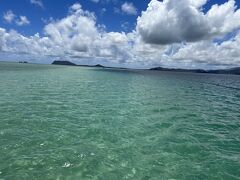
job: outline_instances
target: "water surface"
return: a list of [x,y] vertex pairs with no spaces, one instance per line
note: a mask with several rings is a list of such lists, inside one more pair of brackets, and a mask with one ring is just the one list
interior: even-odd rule
[[46,65],[41,65],[6,63],[0,63],[0,179],[10,180],[15,179],[93,179],[106,180],[131,179],[148,180],[171,179],[240,179],[240,76],[163,72],[133,71]]

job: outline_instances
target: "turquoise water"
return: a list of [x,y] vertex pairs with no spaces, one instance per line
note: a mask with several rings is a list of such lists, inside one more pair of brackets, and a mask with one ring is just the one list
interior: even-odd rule
[[222,75],[137,71],[115,70],[61,66],[5,63],[0,63],[0,179],[12,180],[31,179],[83,179],[105,180],[132,179],[143,180],[176,179],[190,180],[195,179],[240,179],[240,76]]

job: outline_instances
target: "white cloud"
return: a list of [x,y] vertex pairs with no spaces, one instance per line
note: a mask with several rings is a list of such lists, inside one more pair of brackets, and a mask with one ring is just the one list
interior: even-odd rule
[[193,43],[189,43],[180,49],[177,53],[172,56],[173,61],[179,61],[184,62],[190,64],[200,63],[204,64],[217,65],[224,65],[233,66],[240,65],[240,31],[235,37],[231,39],[220,44],[214,43],[210,41],[204,41]]
[[20,16],[19,19],[16,20],[16,24],[19,26],[27,25],[31,23],[30,22],[26,16]]
[[68,16],[62,19],[56,21],[52,20],[50,23],[45,26],[44,31],[45,36],[41,37],[37,34],[33,36],[27,37],[20,34],[15,31],[11,31],[7,32],[5,29],[1,29],[2,34],[0,42],[0,49],[5,52],[18,53],[28,53],[36,55],[54,56],[70,58],[73,57],[82,57],[101,58],[108,57],[108,59],[115,60],[116,62],[121,59],[121,61],[126,54],[123,49],[128,45],[127,37],[125,33],[110,32],[110,33],[105,32],[102,26],[96,25],[96,19],[94,14],[88,11],[85,11],[82,9],[80,4],[75,4],[70,7]]
[[232,31],[236,29],[240,28],[240,9],[237,9],[237,7],[234,0],[229,0],[229,1],[221,5],[213,5],[211,9],[207,12],[206,16],[209,21],[209,23],[211,27],[211,34],[214,35],[223,35]]
[[43,8],[44,8],[43,4],[41,0],[30,0],[30,3],[40,7]]
[[96,28],[95,15],[87,11],[83,11],[80,4],[74,4],[70,9],[70,13],[66,18],[60,19],[62,20],[52,22],[45,26],[44,30],[46,35],[51,38],[51,40],[59,46],[61,46],[65,49],[67,49],[71,50],[71,47],[74,47],[74,50],[81,52],[83,51],[83,49],[87,50],[87,46],[98,36],[98,29]]
[[70,10],[75,11],[79,11],[80,9],[80,12],[82,7],[81,4],[77,3],[73,4],[70,8]]
[[50,46],[50,42],[48,38],[40,38],[38,34],[34,35],[35,36],[26,37],[13,30],[9,31],[9,32],[2,28],[0,28],[0,47],[1,51],[13,53],[22,54],[26,54],[30,53],[38,55],[45,54],[47,54],[48,49],[47,48],[49,44]]
[[8,11],[5,13],[4,13],[3,17],[6,22],[11,23],[12,23],[16,16],[10,9],[9,11]]
[[221,36],[238,28],[240,28],[240,11],[235,5],[235,1],[231,0],[221,5],[214,5],[208,12],[204,14],[200,8],[208,1],[204,0],[199,0],[195,1],[191,0],[163,0],[162,2],[157,0],[151,0],[146,11],[142,12],[142,14],[137,20],[137,30],[139,34],[145,42],[149,43],[158,44],[166,44],[185,41],[192,42]]
[[197,8],[200,8],[207,3],[208,0],[190,0],[189,4],[190,2],[190,6],[191,5]]
[[[166,0],[162,2],[152,0],[148,8],[138,19],[136,30],[130,33],[120,32],[106,32],[104,25],[97,24],[95,14],[82,9],[81,5],[77,3],[71,6],[66,17],[58,20],[51,19],[43,29],[44,35],[35,34],[34,36],[24,36],[17,32],[12,30],[8,31],[0,27],[0,52],[14,53],[19,54],[29,54],[36,57],[54,57],[53,60],[57,57],[61,59],[77,60],[86,59],[90,62],[109,63],[116,63],[128,66],[138,65],[142,67],[157,66],[161,65],[170,66],[179,66],[196,67],[202,65],[221,66],[240,66],[240,31],[235,31],[236,35],[229,39],[219,43],[213,43],[213,38],[223,36],[237,28],[239,21],[238,17],[239,11],[234,5],[234,1],[229,1],[225,4],[213,6],[205,15],[201,10],[206,1],[202,0],[193,1],[193,0],[186,1],[182,0],[181,3],[187,3],[182,5],[187,5],[183,11],[180,7],[174,7],[173,4],[168,4],[168,10],[165,3],[172,3],[176,0]],[[156,38],[154,42],[146,43],[142,33],[145,33],[148,40],[151,36]],[[176,15],[180,9],[182,13],[181,20]],[[163,18],[167,17],[174,21],[167,21]],[[196,27],[201,28],[199,33]],[[158,25],[165,22],[164,26]],[[191,30],[191,34],[185,34]],[[224,18],[221,20],[217,19],[220,17]],[[192,37],[194,33],[197,38]],[[151,17],[151,21],[146,21]],[[185,21],[185,26],[181,25]],[[161,32],[157,34],[157,30]],[[179,3],[174,5],[179,6]],[[185,19],[190,16],[188,20]]]
[[129,15],[137,15],[137,10],[135,6],[134,7],[133,3],[125,2],[126,3],[122,4],[121,9],[123,12]]
[[4,12],[3,18],[6,22],[10,23],[14,23],[13,22],[17,24],[15,25],[21,26],[30,24],[30,22],[26,16],[19,16],[19,17],[16,15],[10,10],[8,11],[5,13]]

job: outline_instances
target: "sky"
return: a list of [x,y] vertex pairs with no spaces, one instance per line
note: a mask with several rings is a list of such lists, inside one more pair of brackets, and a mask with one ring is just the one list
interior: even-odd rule
[[134,0],[130,1],[120,0],[50,0],[0,0],[0,60],[9,61],[20,61],[25,60],[35,63],[50,63],[54,60],[68,60],[80,64],[101,64],[111,66],[116,66],[138,68],[145,68],[159,66],[167,67],[200,68],[208,69],[234,67],[240,66],[240,1],[230,0]]

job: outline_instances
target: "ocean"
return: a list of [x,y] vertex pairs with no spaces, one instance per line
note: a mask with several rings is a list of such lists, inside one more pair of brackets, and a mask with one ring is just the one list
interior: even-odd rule
[[110,180],[126,179],[147,180],[174,179],[178,180],[209,179],[240,179],[240,76],[189,73],[157,72],[142,70],[126,70],[80,67],[7,63],[0,63],[0,180],[40,179],[79,180],[77,179]]

